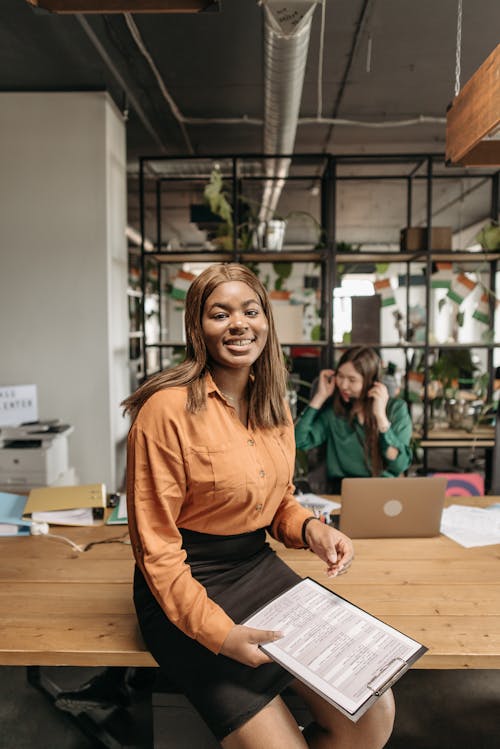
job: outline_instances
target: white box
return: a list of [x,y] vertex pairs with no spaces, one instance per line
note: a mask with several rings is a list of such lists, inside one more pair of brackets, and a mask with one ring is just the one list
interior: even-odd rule
[[273,315],[278,339],[281,344],[296,343],[303,341],[303,316],[304,312],[303,305],[293,305],[273,300],[272,303]]
[[26,446],[12,447],[7,441],[7,446],[0,448],[0,484],[27,485],[36,485],[40,486],[49,485],[55,482],[61,474],[68,470],[69,461],[68,450],[68,441],[66,435],[60,435],[48,441],[42,441],[41,446],[30,446],[30,442],[26,440]]

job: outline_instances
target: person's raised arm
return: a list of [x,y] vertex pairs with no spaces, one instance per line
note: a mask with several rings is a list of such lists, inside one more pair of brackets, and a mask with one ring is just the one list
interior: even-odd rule
[[335,389],[335,370],[327,369],[321,371],[318,380],[318,386],[316,392],[311,399],[309,405],[305,409],[298,420],[295,427],[295,437],[297,449],[304,450],[309,450],[323,444],[327,440],[328,432],[328,428],[320,410],[326,401],[333,393]]
[[335,389],[335,371],[331,369],[325,369],[320,372],[318,379],[318,384],[317,389],[310,401],[309,406],[316,409],[320,409],[328,398],[332,396]]
[[384,474],[388,476],[398,476],[403,472],[408,469],[412,462],[413,454],[410,446],[413,428],[411,419],[406,402],[400,399],[389,400],[387,411],[390,425],[388,429],[379,435],[380,448],[383,456],[385,465]]

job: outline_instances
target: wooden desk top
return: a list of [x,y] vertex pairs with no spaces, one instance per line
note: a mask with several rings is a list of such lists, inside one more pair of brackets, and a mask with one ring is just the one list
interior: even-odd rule
[[[77,553],[61,541],[42,537],[0,538],[0,665],[151,666],[156,663],[145,649],[139,634],[131,597],[133,562],[130,546],[112,543],[94,546],[85,553]],[[385,539],[355,540],[356,559],[349,573],[331,581],[324,575],[324,565],[306,550],[284,550],[279,553],[299,574],[312,577],[426,645],[430,650],[415,666],[419,668],[500,668],[500,545],[465,549],[447,538],[441,536],[429,539]],[[59,531],[79,543],[124,535],[125,526],[97,528],[64,528]],[[486,497],[475,503],[484,506],[500,500],[495,497]],[[472,504],[473,498],[453,498],[454,503]]]
[[416,433],[414,436],[419,439],[422,447],[494,447],[495,443],[495,439],[494,428],[490,426],[481,426],[468,431],[464,429],[430,429],[426,438]]

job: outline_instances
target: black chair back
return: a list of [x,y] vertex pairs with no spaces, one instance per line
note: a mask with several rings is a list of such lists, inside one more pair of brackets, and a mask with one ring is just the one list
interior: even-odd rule
[[491,461],[492,469],[491,485],[489,492],[492,495],[500,495],[500,405],[496,415],[495,438],[495,444],[493,449],[492,462]]

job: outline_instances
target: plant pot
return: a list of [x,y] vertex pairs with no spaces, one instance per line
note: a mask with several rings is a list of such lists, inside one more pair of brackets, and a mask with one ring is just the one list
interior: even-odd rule
[[286,224],[287,223],[283,220],[274,219],[269,221],[260,223],[257,228],[255,234],[256,243],[259,250],[277,251],[281,251],[283,247]]

